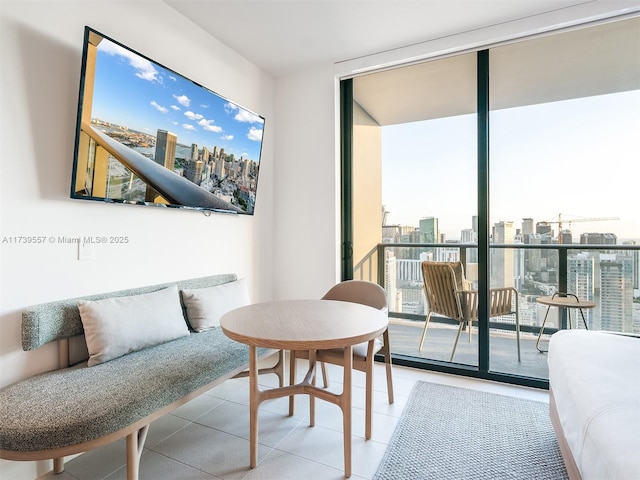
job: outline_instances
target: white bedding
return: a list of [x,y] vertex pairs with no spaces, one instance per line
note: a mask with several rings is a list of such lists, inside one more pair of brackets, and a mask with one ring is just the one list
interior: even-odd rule
[[640,479],[640,338],[583,330],[562,330],[551,336],[548,357],[550,387],[553,391],[563,431],[583,480]]

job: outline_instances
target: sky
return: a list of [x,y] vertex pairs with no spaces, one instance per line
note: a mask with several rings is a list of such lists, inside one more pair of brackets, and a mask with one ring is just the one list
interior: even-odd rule
[[[214,146],[224,148],[226,153],[259,161],[264,119],[184,77],[104,38],[99,44],[95,78],[92,117],[156,136],[157,129],[163,129],[176,134],[180,144],[190,145],[194,143],[200,148],[205,146],[212,150]],[[211,83],[215,88],[215,77]]]
[[[536,221],[557,221],[560,213],[566,229],[570,226],[576,243],[581,232],[615,233],[619,238],[640,239],[640,90],[620,93],[493,111],[490,117],[490,222],[513,221],[516,228],[521,228],[522,218],[532,218]],[[440,230],[451,240],[458,240],[462,229],[471,228],[471,217],[476,214],[476,115],[465,115],[421,122],[383,127],[383,181],[382,202],[389,214],[388,224],[418,226],[420,218],[434,216],[439,219]],[[615,221],[576,221],[569,225],[566,220],[618,217]],[[553,229],[557,235],[557,224],[552,224]]]

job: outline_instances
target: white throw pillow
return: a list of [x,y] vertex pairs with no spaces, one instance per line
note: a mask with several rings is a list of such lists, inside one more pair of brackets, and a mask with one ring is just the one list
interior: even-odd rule
[[200,332],[220,326],[220,318],[229,311],[242,306],[248,305],[250,301],[246,279],[239,279],[239,280],[215,286],[197,289],[181,289],[182,299],[186,309],[188,321],[194,331]]
[[78,304],[89,354],[88,366],[93,366],[138,350],[189,335],[189,330],[185,321],[179,299],[177,286],[173,286],[153,293],[130,296],[109,298],[95,301],[80,300]]

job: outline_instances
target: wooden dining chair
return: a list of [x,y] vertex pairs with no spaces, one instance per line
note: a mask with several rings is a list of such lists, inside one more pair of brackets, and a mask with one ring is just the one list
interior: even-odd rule
[[[389,334],[388,328],[382,333],[382,339],[375,338],[372,349],[368,348],[369,342],[364,342],[353,346],[353,369],[364,372],[366,376],[366,405],[365,438],[371,439],[373,399],[373,369],[374,355],[379,352],[383,355],[386,369],[388,400],[391,405],[394,401]],[[387,302],[385,290],[378,284],[371,282],[359,280],[349,280],[337,284],[328,291],[321,299],[326,300],[331,300],[351,302],[370,306],[387,312]],[[320,363],[325,388],[330,384],[325,363],[343,366],[344,360],[344,349],[332,349],[316,351],[316,360]],[[290,361],[290,385],[295,382],[295,364],[296,358],[308,358],[308,351],[292,351]],[[341,321],[337,317],[336,321]]]
[[[472,322],[478,320],[478,292],[471,289],[471,283],[465,279],[463,266],[461,262],[434,262],[426,261],[421,263],[426,298],[428,303],[428,312],[419,347],[420,352],[422,350],[431,316],[435,313],[459,322],[459,327],[451,355],[450,361],[453,361],[458,341],[464,324],[466,323],[469,333],[469,340],[471,340],[471,332]],[[490,289],[490,295],[489,318],[494,317],[515,314],[518,362],[521,360],[518,291],[512,287]]]

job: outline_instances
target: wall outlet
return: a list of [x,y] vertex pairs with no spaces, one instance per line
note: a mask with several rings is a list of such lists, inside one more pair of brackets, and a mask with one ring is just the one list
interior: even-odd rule
[[78,260],[82,261],[93,260],[95,257],[95,253],[94,244],[89,242],[85,243],[86,242],[78,242]]

